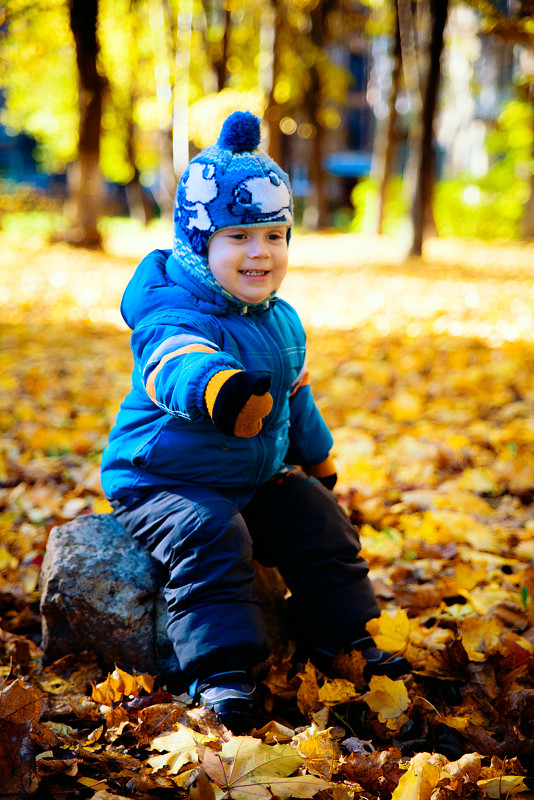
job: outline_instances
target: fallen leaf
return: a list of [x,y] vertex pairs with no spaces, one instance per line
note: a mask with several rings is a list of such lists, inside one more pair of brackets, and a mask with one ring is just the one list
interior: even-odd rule
[[295,735],[295,731],[292,729],[275,720],[273,720],[260,728],[252,731],[251,735],[262,740],[265,744],[285,743],[291,741]]
[[396,719],[401,716],[403,712],[407,710],[410,704],[410,701],[406,687],[402,680],[393,680],[386,676],[372,676],[369,685],[371,690],[361,697],[367,704],[371,710],[377,712],[380,720]]
[[[275,784],[278,779],[284,779],[276,783],[275,793],[282,797],[290,797],[288,790],[288,777],[303,763],[303,758],[289,745],[266,745],[259,740],[252,737],[234,737],[229,741],[224,743],[220,752],[206,750],[202,762],[205,771],[216,785],[227,792],[234,800],[267,799],[272,797],[268,787]],[[303,787],[307,784],[310,789],[317,786],[317,778],[313,781],[307,780],[302,782]],[[300,796],[313,797],[312,793]],[[314,794],[318,792],[320,788],[315,788]]]
[[391,800],[430,800],[432,793],[438,784],[441,771],[440,767],[431,761],[432,757],[431,753],[419,753],[411,759],[407,772],[400,778],[397,786],[392,795]]
[[454,778],[466,778],[476,783],[480,775],[482,758],[479,754],[473,753],[469,753],[464,755],[456,761],[447,763],[443,767],[443,771],[449,774]]
[[20,722],[0,718],[0,774],[2,778],[2,784],[1,788],[2,796],[24,798],[30,795],[37,789],[39,781],[31,735],[31,726],[29,722]]
[[484,794],[491,798],[509,797],[520,793],[533,790],[532,781],[527,782],[523,776],[509,776],[503,775],[502,777],[479,780],[477,784]]
[[328,706],[334,706],[349,702],[352,699],[358,695],[353,684],[349,680],[338,678],[333,680],[326,680],[323,685],[319,688],[318,695],[319,702]]
[[471,661],[483,661],[493,652],[497,650],[502,632],[502,626],[498,620],[490,618],[486,615],[484,618],[476,617],[468,617],[462,620],[460,624],[462,643],[468,656]]
[[321,731],[316,731],[303,740],[301,733],[297,739],[298,743],[297,751],[300,755],[304,757],[306,768],[313,774],[326,780],[331,780],[334,768],[341,754],[337,743],[333,740],[329,729]]
[[303,672],[297,673],[301,681],[297,691],[297,701],[300,712],[305,716],[320,709],[322,704],[319,700],[319,688],[316,671],[313,665],[307,661]]
[[375,641],[378,647],[392,653],[400,652],[409,644],[411,627],[410,621],[405,611],[398,609],[394,614],[386,611],[382,612],[379,618],[369,620],[367,624],[367,629]]
[[202,761],[206,744],[218,744],[217,737],[210,735],[203,735],[180,723],[176,723],[173,731],[162,734],[153,739],[150,745],[150,749],[164,752],[164,755],[150,757],[147,762],[155,771],[167,766],[170,774],[178,774],[186,764],[196,764]]
[[43,709],[43,695],[33,688],[27,687],[19,680],[15,680],[6,687],[0,690],[0,719],[7,720],[14,723],[32,722],[38,719]]
[[149,695],[152,691],[154,683],[154,678],[149,675],[140,675],[134,676],[116,667],[113,673],[109,674],[106,680],[102,683],[93,686],[92,697],[94,701],[111,707],[115,703],[119,702],[125,697],[137,697],[140,691],[145,690]]

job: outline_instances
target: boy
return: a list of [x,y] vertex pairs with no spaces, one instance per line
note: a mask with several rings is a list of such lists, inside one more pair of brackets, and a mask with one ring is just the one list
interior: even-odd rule
[[218,142],[193,159],[178,185],[175,205],[173,251],[154,251],[143,260],[125,291],[120,311],[133,331],[131,343],[135,361],[132,390],[123,403],[102,459],[102,484],[119,520],[167,569],[168,631],[183,675],[191,685],[190,693],[213,710],[234,733],[252,728],[254,695],[253,667],[269,653],[263,618],[253,588],[253,557],[265,565],[278,567],[291,593],[289,604],[299,650],[325,670],[343,647],[361,649],[369,671],[397,677],[409,668],[407,662],[377,649],[365,629],[365,622],[380,614],[354,529],[331,491],[337,478],[329,453],[334,441],[313,400],[305,364],[305,334],[295,310],[275,295],[287,271],[289,241],[293,219],[289,177],[260,149],[260,121],[250,113],[234,112],[224,123]]

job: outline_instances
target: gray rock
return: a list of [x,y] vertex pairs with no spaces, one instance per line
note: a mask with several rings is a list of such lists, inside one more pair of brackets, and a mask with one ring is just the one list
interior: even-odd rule
[[47,664],[68,653],[86,650],[93,651],[104,665],[154,674],[176,671],[177,663],[166,630],[166,606],[159,587],[162,577],[161,568],[148,552],[138,545],[112,515],[91,514],[51,529],[40,577],[42,627],[42,646]]

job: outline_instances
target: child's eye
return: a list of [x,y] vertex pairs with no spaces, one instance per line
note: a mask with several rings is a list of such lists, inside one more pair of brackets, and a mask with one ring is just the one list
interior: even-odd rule
[[268,239],[273,240],[278,240],[283,238],[282,234],[278,232],[273,232],[269,234],[268,235]]
[[232,233],[231,235],[230,233],[230,238],[237,240],[244,240],[245,238],[245,234],[243,233]]

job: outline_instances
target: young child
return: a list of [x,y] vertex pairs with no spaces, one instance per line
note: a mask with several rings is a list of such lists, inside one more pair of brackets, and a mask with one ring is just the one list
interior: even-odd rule
[[354,528],[331,491],[337,479],[329,453],[334,441],[311,396],[306,366],[305,332],[294,308],[275,295],[287,271],[289,241],[293,222],[291,193],[287,175],[260,149],[260,121],[250,113],[235,112],[226,119],[217,142],[192,160],[178,185],[175,205],[173,250],[152,252],[140,264],[125,291],[120,311],[133,331],[131,341],[134,358],[133,385],[120,410],[102,459],[102,484],[121,524],[167,568],[168,631],[183,677],[191,684],[190,693],[215,711],[231,731],[241,732],[252,728],[255,687],[251,669],[270,653],[262,613],[254,592],[252,560],[278,567],[291,593],[290,612],[299,651],[325,670],[342,648],[359,648],[367,662],[367,671],[397,677],[410,669],[406,661],[377,649],[364,626],[380,613]]

